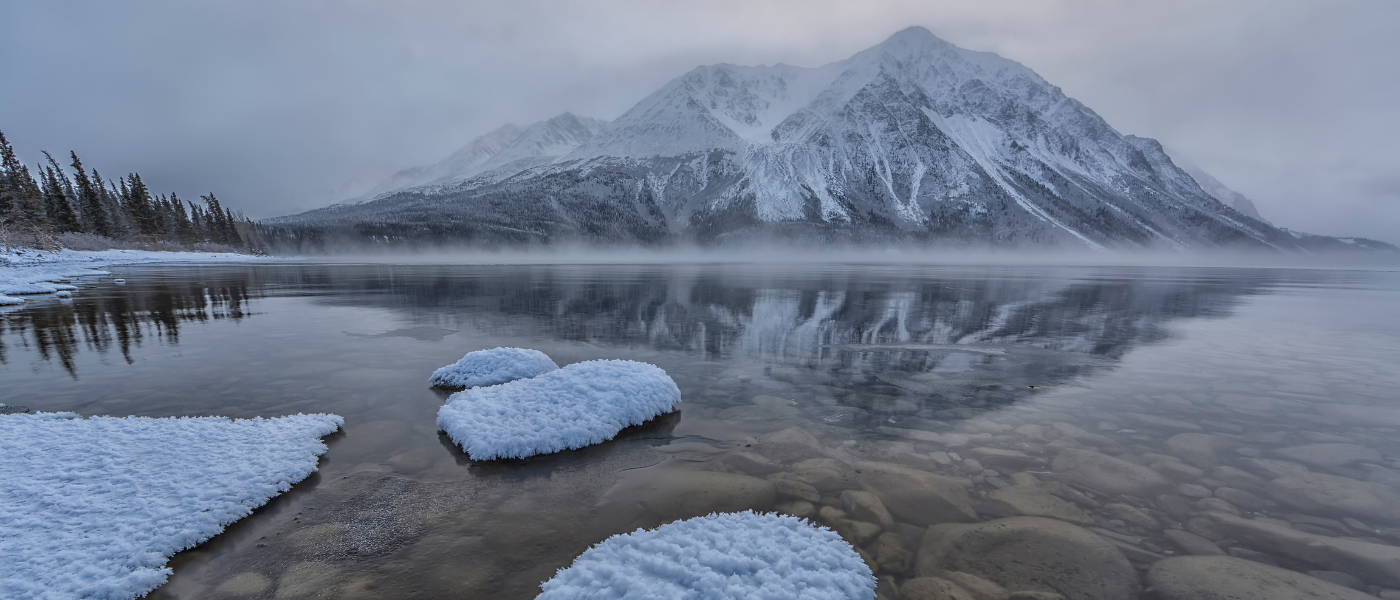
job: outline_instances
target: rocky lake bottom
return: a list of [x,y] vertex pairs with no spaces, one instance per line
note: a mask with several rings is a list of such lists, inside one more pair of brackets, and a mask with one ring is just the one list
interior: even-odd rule
[[[877,576],[883,599],[1400,598],[1400,321],[1400,276],[1386,272],[1207,268],[816,266],[490,266],[284,264],[113,268],[109,277],[80,281],[72,299],[36,300],[0,314],[1,403],[84,414],[269,416],[330,411],[346,418],[343,432],[329,436],[319,472],[217,537],[172,559],[174,576],[150,598],[533,598],[554,573],[606,536],[716,511],[778,511],[829,526],[858,549]],[[600,358],[638,359],[664,368],[683,392],[680,409],[595,447],[521,460],[471,462],[433,423],[448,393],[430,389],[427,375],[471,351],[503,345],[539,349],[561,364]]]

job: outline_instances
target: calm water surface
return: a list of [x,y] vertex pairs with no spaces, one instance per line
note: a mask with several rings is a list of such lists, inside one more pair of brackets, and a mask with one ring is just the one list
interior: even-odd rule
[[[948,556],[924,536],[928,523],[1039,515],[1074,524],[1122,556],[1126,589],[1143,590],[1151,564],[1185,554],[1224,555],[1278,566],[1381,595],[1400,587],[1400,350],[1400,277],[1396,273],[1227,269],[814,266],[440,266],[287,264],[269,266],[117,267],[111,277],[82,281],[72,300],[40,299],[0,314],[0,403],[87,414],[268,416],[327,411],[345,416],[344,432],[330,436],[320,472],[208,543],[176,556],[170,581],[154,598],[533,598],[541,582],[607,535],[717,510],[780,510],[832,525],[876,562],[884,598],[914,576],[961,570],[1032,590],[1001,571],[1038,559],[991,553],[974,560]],[[680,411],[591,448],[526,460],[473,463],[436,430],[433,418],[448,394],[427,387],[428,374],[472,351],[501,345],[537,348],[562,363],[623,357],[657,364],[673,376],[684,394]],[[934,491],[873,488],[866,476],[887,468],[935,472]],[[962,511],[927,508],[919,493],[967,495]],[[893,516],[874,514],[853,491],[876,490]],[[1051,583],[1067,597],[1099,597],[1069,581]]]

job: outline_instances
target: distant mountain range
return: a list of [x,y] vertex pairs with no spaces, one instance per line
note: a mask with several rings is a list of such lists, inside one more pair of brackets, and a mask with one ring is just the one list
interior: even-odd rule
[[1026,247],[1153,248],[1239,247],[1286,250],[1393,248],[1377,241],[1298,234],[1276,228],[1260,217],[1251,202],[1202,172],[1188,172],[1173,162],[1156,140],[1118,133],[1094,112],[1024,66],[994,54],[961,49],[915,26],[845,60],[819,67],[714,65],[699,67],[663,86],[611,123],[565,114],[522,128],[510,124],[474,140],[438,164],[400,172],[359,200],[263,222],[283,242],[307,244],[347,241],[383,243],[452,242],[479,244],[532,244],[574,240],[609,243],[788,241],[839,243],[952,243]]

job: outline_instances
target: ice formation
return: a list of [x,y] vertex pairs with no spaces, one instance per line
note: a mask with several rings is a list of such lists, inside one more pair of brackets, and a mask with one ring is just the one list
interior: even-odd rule
[[612,536],[588,550],[544,584],[537,600],[662,598],[720,600],[761,598],[765,600],[869,600],[875,597],[875,577],[853,548],[836,533],[792,516],[749,512],[716,514],[675,522],[653,529]]
[[529,379],[521,379],[500,385],[472,388],[453,395],[438,413],[437,425],[474,460],[491,460],[501,458],[519,458],[579,448],[609,440],[625,427],[640,424],[669,411],[680,401],[680,391],[674,382],[661,368],[645,363],[622,360],[596,360],[572,364]]
[[77,290],[76,286],[54,282],[81,276],[105,275],[109,273],[99,267],[117,264],[166,263],[201,263],[256,262],[272,260],[267,257],[225,253],[175,252],[131,250],[81,251],[68,250],[51,251],[17,248],[0,254],[0,305],[20,304],[24,300],[13,296],[28,294],[50,294],[67,290]]
[[468,388],[501,384],[521,379],[532,378],[559,368],[545,353],[531,349],[498,347],[468,353],[455,363],[438,369],[431,376],[430,383],[436,387],[453,388]]
[[125,599],[139,597],[163,583],[172,571],[165,565],[171,555],[203,542],[317,470],[317,459],[327,448],[319,438],[335,431],[344,423],[340,416],[326,414],[296,415],[268,419],[103,417],[81,418],[72,413],[0,414],[0,554],[6,567],[0,570],[0,598],[68,599],[81,598]]

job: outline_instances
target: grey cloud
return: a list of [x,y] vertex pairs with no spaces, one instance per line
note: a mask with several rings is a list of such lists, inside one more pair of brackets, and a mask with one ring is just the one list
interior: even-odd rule
[[816,65],[845,57],[908,25],[922,25],[960,46],[998,52],[1035,69],[1125,132],[1157,138],[1255,201],[1263,214],[1279,225],[1320,233],[1365,235],[1400,243],[1400,198],[1386,185],[1400,163],[1400,77],[1400,4],[1388,1],[1259,0],[1128,3],[1093,0],[1018,2],[840,1],[832,0],[657,2],[653,0],[472,2],[425,0],[394,2],[155,1],[120,3],[55,1],[0,3],[0,126],[31,163],[44,151],[75,151],[110,176],[139,170],[156,189],[190,197],[212,190],[255,218],[283,214],[347,198],[400,168],[435,162],[473,137],[507,122],[527,123],[565,111],[611,119],[652,90],[696,65],[712,63]]

